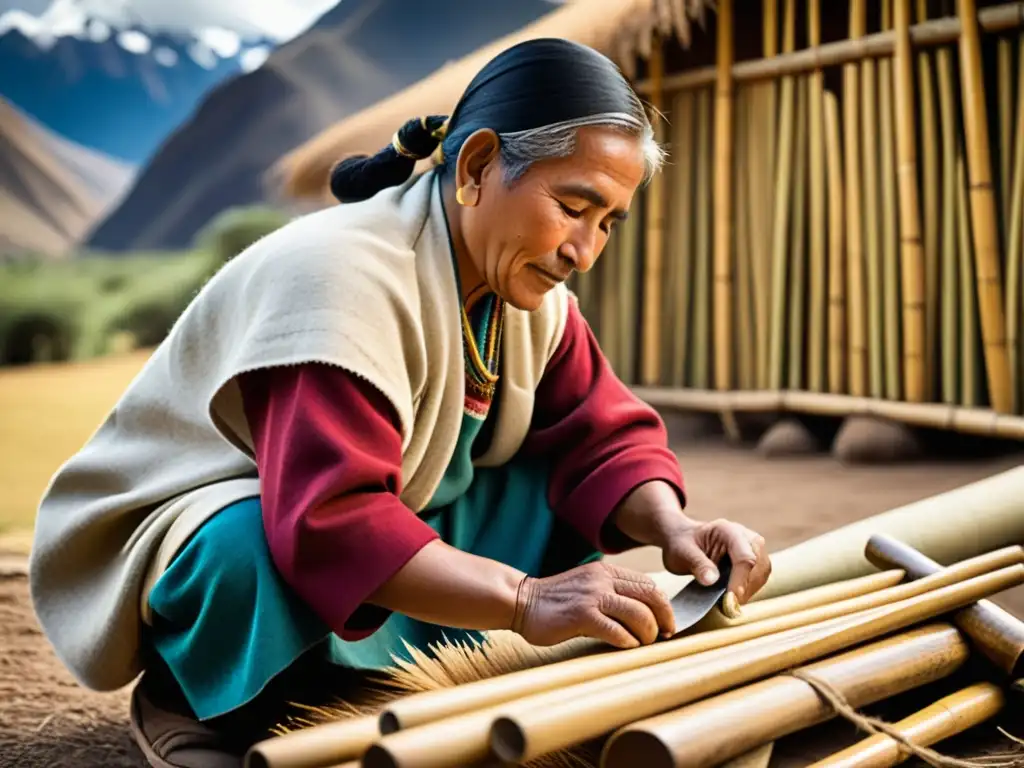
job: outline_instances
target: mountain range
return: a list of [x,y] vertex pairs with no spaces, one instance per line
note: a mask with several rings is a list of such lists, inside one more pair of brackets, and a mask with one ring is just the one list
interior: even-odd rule
[[39,124],[0,98],[0,256],[30,252],[41,256],[56,257],[67,255],[82,239],[98,218],[103,216],[125,193],[135,172],[134,168],[63,138]]
[[192,114],[168,137],[139,174],[124,200],[87,238],[90,250],[111,252],[186,248],[206,222],[227,208],[266,201],[273,196],[262,179],[278,158],[332,124],[419,80],[447,63],[527,24],[553,9],[551,0],[434,0],[342,0],[306,32],[275,50],[260,68],[215,85]]

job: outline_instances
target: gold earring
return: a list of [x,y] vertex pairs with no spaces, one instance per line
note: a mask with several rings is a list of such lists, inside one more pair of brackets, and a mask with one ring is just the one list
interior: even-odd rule
[[465,206],[466,204],[463,193],[463,187],[458,187],[456,193],[456,199],[459,205]]

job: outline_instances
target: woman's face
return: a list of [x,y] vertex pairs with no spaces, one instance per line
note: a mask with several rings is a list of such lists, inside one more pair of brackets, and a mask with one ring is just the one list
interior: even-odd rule
[[573,271],[588,272],[605,246],[612,228],[625,219],[634,194],[643,179],[644,165],[640,140],[604,127],[580,128],[573,155],[536,163],[511,185],[504,180],[495,135],[481,131],[467,139],[460,156],[456,185],[462,184],[465,206],[460,206],[459,218],[462,241],[482,282],[515,307],[529,311],[539,307],[546,293],[569,277]]

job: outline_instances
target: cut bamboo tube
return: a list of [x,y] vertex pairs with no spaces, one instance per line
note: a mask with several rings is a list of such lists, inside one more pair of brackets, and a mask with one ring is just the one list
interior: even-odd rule
[[698,94],[697,109],[696,239],[695,249],[694,306],[695,314],[692,326],[693,375],[690,386],[705,388],[711,385],[710,364],[710,335],[711,259],[710,224],[711,214],[709,202],[711,195],[711,143],[710,132],[712,117],[710,90],[705,89]]
[[715,220],[714,249],[714,307],[715,385],[718,390],[728,390],[734,387],[733,352],[736,345],[733,324],[734,300],[732,239],[734,228],[733,174],[734,134],[732,67],[734,58],[733,0],[717,0],[717,37],[716,44],[718,76],[716,80],[715,126],[714,216]]
[[964,406],[973,407],[979,404],[978,384],[977,323],[977,298],[975,276],[976,259],[972,258],[974,240],[971,237],[973,224],[969,207],[966,174],[962,158],[958,158],[957,166],[958,190],[958,228],[960,251],[959,263],[960,267],[961,305],[961,402]]
[[695,102],[693,92],[682,92],[673,99],[672,168],[672,212],[669,218],[669,261],[675,269],[670,291],[674,332],[670,334],[673,348],[671,386],[684,387],[689,349],[693,279],[693,233],[694,227],[693,204],[694,175],[693,152],[693,133]]
[[862,181],[861,195],[863,208],[864,258],[867,332],[868,394],[873,397],[884,397],[884,336],[881,235],[881,194],[879,180],[880,155],[878,111],[878,88],[876,60],[868,58],[861,62],[861,91]]
[[[938,328],[940,304],[939,289],[940,170],[937,133],[939,128],[932,63],[932,54],[928,51],[921,51],[917,53],[918,69],[918,92],[920,96],[921,115],[920,119],[923,203],[922,216],[924,237],[923,242],[925,266],[925,385],[924,400],[931,401],[936,400],[939,371]],[[927,0],[917,0],[917,21],[922,22],[927,20]]]
[[988,393],[993,410],[999,413],[1010,413],[1012,403],[1006,339],[1006,320],[1002,284],[996,208],[992,179],[980,38],[975,0],[957,0],[958,15],[961,20],[960,51],[962,96],[964,104],[964,119],[967,144],[967,170],[970,183],[970,202],[978,304],[980,309],[985,367],[988,377]]
[[788,311],[788,341],[785,345],[786,352],[783,358],[788,364],[787,388],[795,390],[804,389],[804,341],[807,331],[805,307],[807,302],[806,295],[807,268],[806,259],[807,232],[805,225],[807,209],[807,126],[808,80],[800,77],[795,83],[797,98],[793,177],[790,247],[785,256],[790,268],[790,274],[788,298],[786,302]]
[[1007,309],[1007,339],[1014,412],[1024,413],[1024,369],[1022,365],[1024,351],[1021,347],[1022,308],[1021,304],[1022,284],[1022,259],[1024,231],[1024,35],[1018,47],[1017,109],[1014,133],[1014,148],[1007,259],[1006,303]]
[[[652,178],[646,189],[644,210],[646,227],[643,259],[644,291],[642,305],[642,348],[641,381],[646,384],[659,383],[661,367],[661,345],[662,305],[661,294],[665,279],[663,262],[664,250],[665,209],[664,200],[664,176],[659,173]],[[663,91],[660,86],[663,70],[663,46],[660,37],[655,33],[652,51],[648,60],[653,86],[650,96],[652,119],[656,140],[663,141],[664,128],[662,116],[663,108]]]
[[[780,116],[775,182],[772,253],[771,318],[768,363],[768,380],[770,390],[783,388],[784,375],[786,287],[787,283],[788,243],[792,181],[793,134],[795,78],[786,76],[781,83]],[[795,0],[786,0],[784,23],[784,51],[791,51],[795,45]]]
[[1005,253],[1007,232],[1010,219],[1010,171],[1012,160],[1012,108],[1013,102],[1012,87],[1013,83],[1012,50],[1012,41],[1001,36],[997,41],[997,74],[996,79],[999,128],[999,158],[998,162],[1000,189],[1000,229],[1003,245],[1002,252]]
[[[999,569],[1024,563],[1024,547],[1007,547],[956,563],[933,576],[775,616],[760,621],[701,633],[634,649],[604,653],[587,658],[573,659],[439,691],[411,695],[391,703],[382,712],[382,730],[388,733],[401,729],[415,728],[426,723],[534,694],[582,682],[738,644],[760,637],[794,630],[904,600]],[[755,603],[749,603],[743,610],[753,610]]]
[[[867,323],[865,316],[864,254],[862,235],[863,231],[862,210],[861,156],[859,99],[860,89],[860,67],[855,63],[844,64],[843,104],[844,108],[845,188],[846,211],[845,220],[847,284],[846,297],[848,315],[847,322],[847,347],[849,358],[847,370],[849,395],[863,396],[868,392]],[[849,36],[853,40],[864,35],[866,22],[864,0],[851,0]]]
[[[959,690],[897,722],[892,725],[905,739],[918,746],[928,746],[965,731],[997,715],[1005,703],[1005,696],[999,687],[987,682],[981,682]],[[886,734],[876,734],[822,760],[813,763],[812,768],[884,768],[905,762],[911,756],[899,742]]]
[[[926,328],[925,307],[925,272],[921,230],[921,218],[918,189],[912,53],[909,38],[910,14],[909,0],[896,0],[895,11],[896,55],[893,61],[893,81],[895,93],[897,144],[899,163],[900,262],[902,267],[903,331],[904,400],[915,403],[924,401],[926,392],[925,344]],[[896,317],[890,317],[889,322],[896,323]],[[895,268],[892,275],[895,284]]]
[[828,391],[837,395],[846,390],[847,337],[846,328],[847,317],[846,296],[845,235],[843,211],[843,176],[839,130],[839,112],[837,99],[833,93],[827,92],[824,96],[825,133],[827,143],[828,175],[828,274],[829,296],[828,323]]
[[757,747],[722,764],[720,768],[770,768],[772,755],[774,750],[774,742],[770,741]]
[[[633,723],[614,734],[604,749],[603,768],[638,765],[648,768],[702,768],[715,765],[762,742],[780,738],[834,718],[837,714],[808,682],[783,674],[721,694],[654,718]],[[853,708],[866,706],[949,676],[969,659],[969,648],[955,628],[942,622],[908,631],[803,667],[799,670],[838,689]]]
[[[809,75],[809,176],[810,215],[809,219],[810,297],[807,385],[811,391],[826,391],[826,341],[827,337],[826,288],[828,278],[826,232],[826,207],[827,201],[825,151],[824,75],[819,67]],[[808,0],[808,42],[811,47],[820,46],[820,0]]]
[[[880,59],[878,63],[879,84],[879,122],[881,210],[881,243],[882,301],[884,396],[892,400],[901,399],[903,387],[902,375],[909,372],[901,361],[902,333],[904,322],[900,312],[900,259],[898,253],[900,229],[897,223],[897,208],[900,204],[897,192],[897,169],[896,132],[893,115],[894,76],[898,71],[902,48],[897,46],[893,59]],[[890,29],[893,25],[892,0],[883,0],[881,10],[881,29]],[[903,0],[894,0],[898,5]]]
[[361,756],[369,746],[381,736],[377,717],[366,715],[296,730],[259,742],[250,748],[245,759],[246,768],[317,768],[346,761]]
[[[988,600],[982,600],[957,612],[952,618],[955,625],[967,635],[980,652],[996,666],[1012,678],[1018,677],[1024,670],[1024,622]],[[937,573],[943,569],[941,565],[912,547],[896,538],[882,534],[875,534],[869,540],[865,550],[865,557],[876,567],[882,569],[899,569],[905,572],[908,579],[917,579]]]
[[905,576],[903,569],[891,569],[870,575],[828,584],[799,592],[749,603],[743,607],[739,616],[733,618],[727,617],[716,607],[707,616],[684,633],[688,635],[706,631],[747,624],[867,594],[899,584]]
[[942,160],[942,216],[941,249],[942,310],[941,353],[942,362],[941,391],[942,401],[951,406],[960,404],[960,387],[959,364],[960,356],[959,333],[960,302],[958,257],[959,251],[957,150],[959,130],[955,114],[952,53],[947,47],[936,53],[941,124]]
[[[743,83],[776,79],[789,75],[804,74],[818,68],[827,68],[860,61],[866,57],[879,58],[893,55],[895,37],[891,31],[875,33],[763,59],[740,62],[733,67],[734,83]],[[960,20],[953,16],[914,25],[910,31],[912,45],[916,48],[941,46],[957,41],[961,31]],[[996,33],[1019,29],[1024,23],[1018,1],[982,9],[978,14],[978,24],[986,33]],[[663,86],[667,92],[706,87],[715,81],[716,67],[705,67],[688,70],[665,78]],[[643,94],[650,92],[650,81],[637,81],[634,86],[636,91]]]
[[736,104],[735,137],[736,155],[733,167],[735,198],[734,237],[734,259],[736,276],[735,297],[731,309],[735,312],[737,357],[736,384],[740,390],[756,389],[756,381],[754,377],[756,364],[754,347],[753,306],[754,299],[750,239],[750,220],[746,190],[751,186],[750,166],[748,151],[749,117],[753,93],[748,89],[737,93]]
[[859,415],[924,427],[1009,440],[1024,440],[1024,417],[997,413],[985,408],[971,408],[935,403],[910,403],[854,397],[848,395],[791,391],[724,392],[690,389],[641,388],[633,387],[633,393],[655,407],[712,412],[730,411],[752,413],[803,413],[844,418]]
[[608,678],[562,690],[567,698],[558,702],[545,701],[543,708],[529,698],[507,704],[506,713],[493,722],[490,748],[504,762],[522,762],[591,739],[625,725],[706,697],[905,628],[976,601],[1024,582],[1024,565],[1015,565],[875,610],[849,617],[846,621],[791,637],[704,660],[699,664],[672,669],[673,662],[620,676],[610,686]]

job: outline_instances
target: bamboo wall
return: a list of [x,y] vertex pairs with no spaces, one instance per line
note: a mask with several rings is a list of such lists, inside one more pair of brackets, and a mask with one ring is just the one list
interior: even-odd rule
[[733,1],[718,0],[715,66],[665,75],[657,46],[641,91],[652,105],[660,138],[668,145],[671,160],[659,178],[638,197],[629,221],[616,232],[594,269],[572,285],[618,375],[653,403],[716,411],[789,410],[839,415],[869,412],[918,424],[1024,439],[1024,334],[1021,329],[1024,280],[1024,2],[977,9],[973,0],[958,0],[951,15],[930,16],[923,0],[881,0],[879,28],[867,34],[865,0],[849,0],[848,39],[821,45],[819,0],[800,0],[806,47],[796,50],[797,0],[764,0],[763,59],[733,61]]

